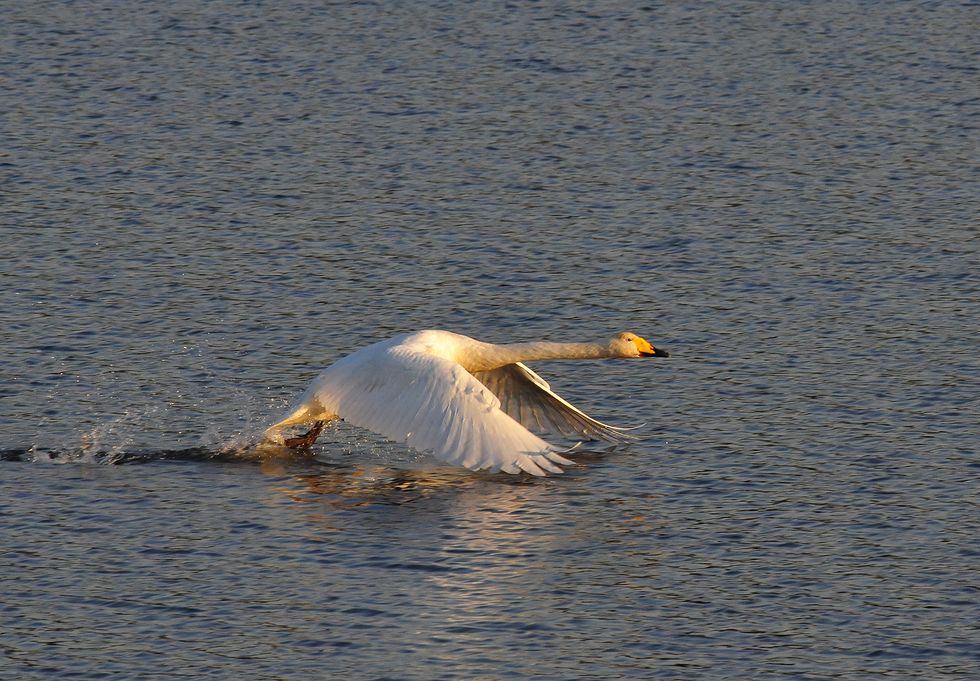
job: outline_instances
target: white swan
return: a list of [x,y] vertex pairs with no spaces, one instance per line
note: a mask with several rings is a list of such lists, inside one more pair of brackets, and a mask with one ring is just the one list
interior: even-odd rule
[[[634,333],[623,332],[602,343],[568,343],[540,342],[492,344],[447,331],[425,330],[398,336],[360,349],[325,369],[299,398],[286,417],[266,430],[267,440],[293,448],[312,446],[325,421],[339,418],[420,450],[430,450],[439,459],[475,470],[486,469],[516,473],[522,470],[534,475],[563,472],[557,464],[573,464],[554,447],[527,429],[534,428],[572,437],[620,442],[629,438],[619,429],[594,420],[550,390],[549,385],[521,362],[533,360],[659,357],[670,356]],[[292,425],[314,423],[314,427],[302,437],[283,439],[281,430]]]

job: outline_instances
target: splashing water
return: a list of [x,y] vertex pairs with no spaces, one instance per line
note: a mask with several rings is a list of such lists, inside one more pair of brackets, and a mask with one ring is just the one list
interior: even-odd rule
[[[193,411],[197,421],[207,405],[204,398],[197,400],[191,410],[172,403],[127,406],[119,415],[103,417],[89,423],[79,431],[58,433],[45,429],[43,422],[30,447],[5,449],[0,452],[1,459],[40,463],[77,464],[121,464],[172,458],[235,458],[252,449],[260,442],[265,428],[271,421],[270,415],[281,411],[283,399],[271,404],[262,396],[248,395],[242,390],[237,405],[240,410],[224,422],[210,421],[197,429],[185,412]],[[165,433],[164,446],[160,446],[160,430],[178,421],[187,425]]]

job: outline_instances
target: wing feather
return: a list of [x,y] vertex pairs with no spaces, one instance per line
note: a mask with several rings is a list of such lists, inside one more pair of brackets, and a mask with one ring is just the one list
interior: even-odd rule
[[588,416],[552,391],[548,383],[523,363],[514,363],[490,371],[474,372],[474,376],[490,390],[500,401],[501,409],[528,428],[535,428],[573,438],[596,439],[619,443],[630,441],[632,437],[621,429],[601,422]]
[[523,470],[534,475],[562,472],[556,463],[573,464],[553,447],[502,410],[500,401],[487,386],[454,362],[398,346],[381,348],[369,353],[357,353],[325,370],[312,388],[312,396],[327,410],[354,425],[368,429],[422,451],[430,451],[439,459],[475,470],[486,468],[511,472]]

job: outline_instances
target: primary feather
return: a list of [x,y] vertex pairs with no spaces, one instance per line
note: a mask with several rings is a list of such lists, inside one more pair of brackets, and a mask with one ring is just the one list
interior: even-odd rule
[[474,372],[474,376],[497,396],[502,410],[527,428],[559,434],[568,438],[596,439],[619,443],[628,441],[633,438],[621,429],[603,423],[590,417],[552,391],[548,383],[524,364],[519,362],[488,371]]
[[268,437],[281,440],[280,430],[291,425],[340,418],[422,451],[431,451],[437,458],[475,470],[484,469],[516,473],[522,470],[535,475],[562,472],[558,464],[573,464],[561,452],[528,428],[581,438],[622,441],[628,437],[619,430],[591,418],[553,392],[546,382],[521,362],[533,359],[573,359],[667,355],[636,335],[625,331],[604,344],[552,343],[488,344],[448,331],[422,331],[396,337],[358,350],[325,369],[309,386],[287,417],[267,430]]

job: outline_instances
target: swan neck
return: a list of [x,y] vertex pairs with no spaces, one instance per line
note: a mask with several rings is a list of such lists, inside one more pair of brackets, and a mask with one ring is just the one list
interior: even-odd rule
[[485,369],[477,370],[487,370],[519,362],[542,360],[585,359],[607,358],[611,356],[609,348],[601,344],[590,343],[530,342],[526,343],[503,344],[491,346],[492,350],[486,359],[490,365]]

